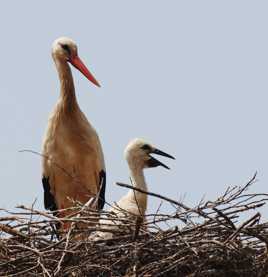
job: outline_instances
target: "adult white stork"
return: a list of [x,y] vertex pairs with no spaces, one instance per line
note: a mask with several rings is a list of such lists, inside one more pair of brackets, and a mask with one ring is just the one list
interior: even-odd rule
[[[164,156],[172,159],[176,159],[174,157],[158,149],[154,146],[148,143],[142,139],[133,139],[129,143],[125,149],[124,154],[129,166],[131,183],[135,187],[144,191],[147,191],[147,186],[144,174],[144,169],[154,167],[161,166],[167,169],[170,168],[149,154],[155,154]],[[120,224],[121,224],[120,219],[133,218],[141,217],[143,221],[147,207],[147,194],[132,189],[131,188],[125,196],[124,196],[116,203],[110,208],[111,216],[114,214],[114,217],[107,219],[101,219],[99,223],[100,227],[108,231],[118,229]],[[93,235],[94,240],[111,238],[113,236],[112,233],[100,231]]]
[[[97,205],[99,210],[103,208],[105,199],[105,189],[106,177],[103,153],[99,138],[95,130],[80,109],[76,99],[75,91],[72,74],[69,64],[72,64],[76,68],[89,80],[97,86],[101,86],[99,84],[78,56],[77,46],[73,40],[65,37],[61,37],[54,41],[52,48],[52,55],[58,72],[60,83],[60,96],[56,105],[49,119],[47,128],[43,142],[43,176],[42,180],[44,191],[44,204],[45,208],[53,211],[61,209],[65,209],[73,206],[73,201],[78,201],[85,204],[92,196],[99,196]],[[68,213],[63,213],[59,216],[66,216]]]

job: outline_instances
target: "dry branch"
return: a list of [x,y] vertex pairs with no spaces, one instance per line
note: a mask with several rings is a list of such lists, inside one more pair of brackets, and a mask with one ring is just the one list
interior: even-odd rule
[[[74,207],[72,216],[58,219],[51,214],[22,206],[18,207],[19,211],[3,211],[3,215],[0,219],[0,276],[170,276],[263,276],[267,276],[268,268],[267,252],[268,244],[268,222],[262,221],[261,216],[261,209],[268,201],[268,195],[264,193],[249,193],[248,190],[255,181],[256,174],[245,186],[230,187],[219,197],[214,201],[200,202],[196,207],[189,207],[182,203],[159,194],[138,190],[148,195],[159,198],[163,202],[173,203],[174,211],[169,214],[162,213],[160,204],[155,214],[148,214],[144,222],[138,218],[131,218],[117,219],[115,215],[104,212],[97,214],[90,209],[92,201],[83,206],[78,204]],[[71,227],[66,233],[62,232],[59,239],[55,236],[55,231],[51,226],[58,222],[69,222]],[[94,241],[89,239],[90,235],[96,231],[113,232],[113,238]],[[95,224],[98,217],[108,221],[112,219],[119,225],[115,231]],[[125,187],[135,189],[131,186],[124,184],[118,184]],[[164,228],[165,223],[174,227]]]

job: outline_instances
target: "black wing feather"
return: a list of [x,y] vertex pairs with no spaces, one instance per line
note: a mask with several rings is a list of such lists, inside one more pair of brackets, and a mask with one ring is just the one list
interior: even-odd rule
[[44,192],[44,203],[45,209],[49,210],[54,211],[58,210],[55,199],[50,190],[49,177],[47,177],[43,176],[42,181]]
[[99,210],[103,209],[105,202],[105,198],[106,182],[106,172],[103,170],[101,170],[99,174],[100,182],[99,180],[100,190],[98,201],[98,208]]

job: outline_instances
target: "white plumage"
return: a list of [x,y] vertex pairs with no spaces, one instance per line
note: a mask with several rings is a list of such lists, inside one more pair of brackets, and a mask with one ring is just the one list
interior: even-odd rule
[[[60,97],[49,119],[48,124],[43,143],[43,174],[44,200],[45,208],[54,211],[58,209],[65,209],[73,206],[73,201],[78,201],[85,204],[90,198],[99,194],[98,208],[102,208],[104,204],[105,182],[105,167],[103,154],[101,144],[98,135],[83,113],[80,109],[76,99],[75,90],[71,71],[69,63],[78,69],[87,78],[96,85],[99,86],[99,84],[80,59],[77,52],[77,46],[71,39],[63,37],[58,39],[53,43],[52,50],[52,54],[58,73],[60,81]],[[65,216],[69,213],[62,213],[58,216]]]
[[[144,174],[144,169],[150,167],[162,166],[169,169],[166,165],[162,163],[149,154],[156,154],[175,159],[170,155],[157,149],[152,145],[146,142],[142,139],[135,139],[130,141],[125,150],[124,155],[128,163],[132,186],[147,191],[147,186]],[[134,190],[130,189],[127,194],[111,207],[109,217],[101,219],[99,223],[100,228],[108,231],[119,230],[121,229],[121,220],[130,219],[134,224],[136,218],[140,218],[144,221],[144,217],[147,207],[147,194]],[[113,232],[100,231],[93,235],[93,240],[113,238]]]

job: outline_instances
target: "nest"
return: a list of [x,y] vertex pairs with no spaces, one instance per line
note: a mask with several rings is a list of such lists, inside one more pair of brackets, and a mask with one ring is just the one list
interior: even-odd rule
[[[106,218],[113,215],[104,212],[100,214],[93,211],[90,207],[84,206],[76,207],[71,217],[57,219],[52,214],[21,206],[15,211],[4,211],[0,219],[0,276],[235,276],[268,276],[268,261],[267,257],[268,235],[268,223],[261,219],[260,208],[268,202],[268,195],[260,193],[249,193],[248,189],[255,181],[255,175],[248,183],[242,186],[229,187],[221,196],[214,201],[202,201],[195,207],[190,207],[180,202],[155,193],[145,192],[150,196],[159,198],[173,207],[174,211],[168,214],[162,214],[159,209],[155,214],[146,215],[146,220],[142,221],[138,218],[132,220],[122,219],[115,230],[109,230],[114,233],[111,239],[104,239],[95,241],[89,238],[96,231],[100,230],[107,231],[103,226],[96,226],[95,222],[99,217]],[[68,222],[72,225],[67,232],[57,233],[54,227],[59,222]],[[124,184],[118,184],[127,187],[132,187]],[[163,228],[168,224],[169,228]]]

